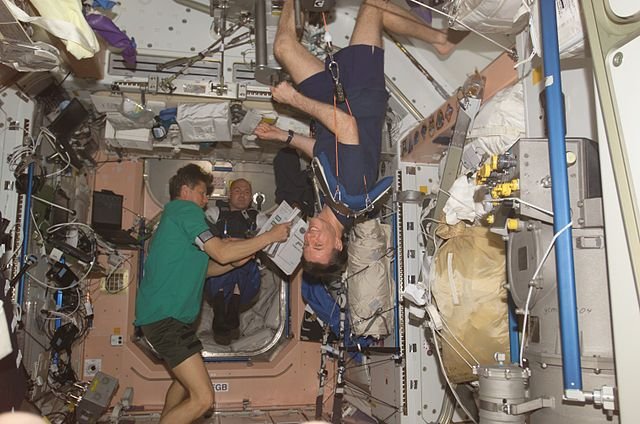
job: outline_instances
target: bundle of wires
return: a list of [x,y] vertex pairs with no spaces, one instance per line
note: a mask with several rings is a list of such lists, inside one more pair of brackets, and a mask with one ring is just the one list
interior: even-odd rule
[[[47,178],[63,174],[71,165],[71,161],[67,152],[59,152],[56,142],[56,136],[49,131],[46,127],[41,127],[39,131],[38,136],[34,139],[25,128],[23,130],[25,135],[26,143],[17,147],[9,154],[7,159],[9,164],[9,168],[17,178],[26,171],[29,165],[33,163],[37,164],[40,171],[39,174]],[[64,160],[64,166],[60,169],[50,173],[46,173],[38,157],[38,153],[44,139],[47,142],[58,156]]]
[[69,285],[62,287],[58,284],[47,281],[44,282],[27,272],[29,279],[45,288],[46,298],[56,298],[58,293],[62,292],[55,310],[49,309],[43,309],[36,320],[41,331],[50,341],[49,346],[42,347],[53,352],[52,361],[52,371],[50,375],[49,382],[52,388],[60,387],[69,382],[77,382],[77,377],[72,367],[71,360],[71,347],[86,338],[93,318],[93,311],[86,305],[85,300],[88,295],[88,286],[84,284],[96,261],[97,253],[97,242],[92,228],[86,224],[74,222],[52,225],[47,230],[48,236],[53,236],[64,229],[72,228],[77,229],[81,238],[90,245],[92,259],[89,264],[78,263],[84,267],[82,276],[76,279]]

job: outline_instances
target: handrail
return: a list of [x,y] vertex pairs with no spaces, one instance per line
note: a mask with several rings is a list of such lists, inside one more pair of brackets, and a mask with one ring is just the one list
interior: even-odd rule
[[582,390],[582,380],[574,263],[571,227],[563,231],[571,222],[571,216],[566,155],[566,134],[565,111],[562,90],[557,27],[556,4],[555,0],[541,0],[540,5],[540,14],[545,84],[545,116],[549,137],[548,147],[552,182],[552,193],[554,220],[554,232],[558,234],[555,247],[558,304],[562,353],[563,379],[565,393],[569,391]]

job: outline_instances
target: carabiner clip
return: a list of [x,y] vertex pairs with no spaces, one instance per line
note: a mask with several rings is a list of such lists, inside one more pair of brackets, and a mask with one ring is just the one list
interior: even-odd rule
[[329,70],[334,81],[336,84],[339,80],[340,74],[339,69],[339,65],[332,57],[328,65]]
[[336,189],[334,194],[333,196],[335,201],[341,201],[341,193],[338,186],[336,184]]

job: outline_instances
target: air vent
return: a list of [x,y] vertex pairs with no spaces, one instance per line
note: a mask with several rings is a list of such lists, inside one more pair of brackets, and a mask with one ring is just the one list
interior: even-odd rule
[[128,270],[117,270],[113,272],[104,279],[102,281],[101,287],[103,291],[109,294],[116,294],[125,293],[128,287],[129,283],[129,274]]
[[236,63],[233,66],[233,82],[255,82],[255,71],[254,67],[248,64]]
[[[156,65],[165,63],[176,59],[173,57],[168,57],[145,55],[138,55],[135,68],[131,68],[126,65],[122,56],[111,53],[109,56],[109,74],[115,76],[138,77],[145,78],[151,76],[156,76],[161,79],[166,78],[183,69],[183,65],[164,69],[160,71],[157,70]],[[182,74],[181,78],[196,80],[207,79],[218,80],[220,69],[220,62],[200,61],[197,62]]]

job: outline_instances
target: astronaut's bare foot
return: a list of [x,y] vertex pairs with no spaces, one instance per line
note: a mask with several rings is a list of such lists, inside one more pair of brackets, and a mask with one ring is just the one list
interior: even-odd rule
[[444,36],[442,40],[434,43],[433,45],[439,55],[444,56],[448,56],[457,46],[470,32],[464,31],[449,30],[445,33],[443,33]]

